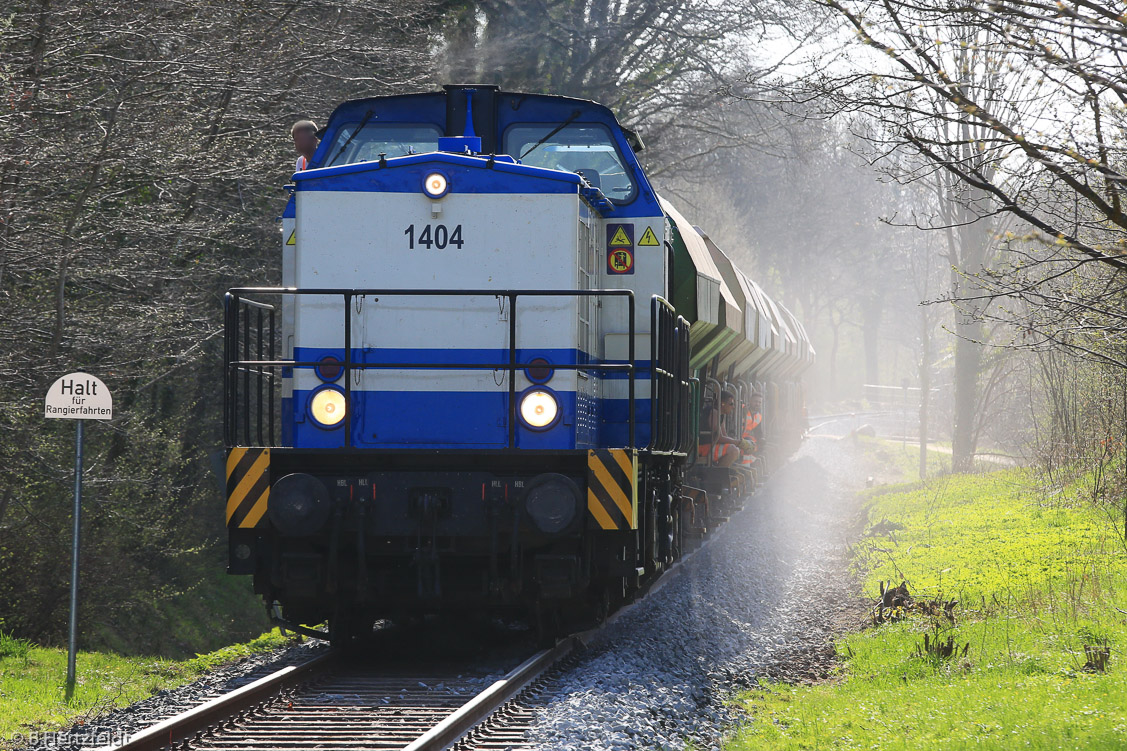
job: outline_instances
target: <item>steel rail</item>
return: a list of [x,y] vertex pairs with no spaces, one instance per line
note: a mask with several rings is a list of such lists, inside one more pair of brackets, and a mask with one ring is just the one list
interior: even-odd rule
[[539,652],[481,693],[405,747],[404,751],[441,751],[460,739],[479,724],[491,716],[507,702],[518,694],[547,669],[571,653],[580,640],[572,635],[559,643],[556,647]]
[[[153,751],[170,748],[203,732],[223,725],[241,713],[279,696],[283,689],[305,682],[313,675],[335,665],[339,660],[339,651],[333,650],[298,665],[289,666],[167,719],[132,735],[119,744],[102,747],[99,751]],[[552,666],[571,653],[582,641],[579,636],[570,636],[554,647],[538,652],[428,729],[404,747],[406,751],[440,751],[455,743],[506,705]],[[358,743],[368,740],[356,737]]]
[[282,690],[307,680],[310,675],[325,669],[337,661],[339,655],[335,649],[296,665],[288,666],[233,691],[222,695],[142,730],[130,736],[122,743],[103,747],[97,751],[154,751],[167,748],[219,723],[242,711],[259,704],[278,695]]

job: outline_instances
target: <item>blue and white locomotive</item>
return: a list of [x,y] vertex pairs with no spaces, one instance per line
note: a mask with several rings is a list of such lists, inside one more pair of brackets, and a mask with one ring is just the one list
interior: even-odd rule
[[600,614],[674,561],[688,541],[704,533],[719,498],[734,498],[749,488],[763,468],[715,467],[710,454],[698,460],[697,444],[715,430],[697,425],[702,403],[729,391],[745,406],[754,390],[767,392],[769,423],[779,436],[798,435],[799,376],[814,355],[800,323],[769,300],[722,252],[657,197],[636,157],[641,141],[600,104],[565,97],[510,93],[487,86],[447,86],[442,92],[346,101],[332,114],[310,169],[296,174],[282,224],[282,287],[231,289],[226,310],[225,426],[231,573],[253,575],[256,590],[292,625],[329,622],[333,637],[348,638],[380,619],[444,610],[532,611],[561,620]]

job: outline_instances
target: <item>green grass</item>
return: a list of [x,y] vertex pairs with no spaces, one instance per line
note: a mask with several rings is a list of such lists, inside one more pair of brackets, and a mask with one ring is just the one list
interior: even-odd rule
[[[895,481],[914,480],[918,478],[919,456],[919,446],[891,440],[858,436],[858,441],[871,461],[876,478],[881,481]],[[930,445],[927,457],[927,469],[929,477],[950,472],[951,460],[950,454],[934,450]]]
[[[872,470],[879,481],[894,482],[915,481],[919,479],[919,445],[886,439],[859,436],[857,440],[872,461]],[[950,443],[930,442],[927,457],[927,476],[931,478],[950,473],[951,469]],[[1017,458],[991,454],[984,454],[976,457],[973,462],[974,472],[990,472],[1019,463]]]
[[123,630],[104,620],[88,621],[89,632],[83,635],[84,643],[100,651],[110,651],[125,655],[162,657],[183,660],[201,652],[216,650],[231,642],[251,639],[271,627],[259,596],[252,592],[249,577],[227,575],[220,565],[207,572],[204,578],[188,589],[150,593],[155,600],[149,618],[136,618],[131,629]]
[[[956,623],[918,614],[841,638],[836,647],[843,664],[836,679],[818,686],[763,685],[741,698],[751,714],[747,725],[729,742],[728,749],[902,749],[1127,748],[1127,552],[1105,517],[1082,505],[1047,504],[1028,470],[1013,469],[975,475],[947,475],[925,483],[867,490],[868,534],[853,549],[866,594],[877,597],[880,581],[907,581],[913,597],[958,600]],[[954,638],[960,654],[950,659],[916,655],[925,633]],[[1107,672],[1088,672],[1084,647],[1107,644],[1112,650]]]
[[0,635],[0,749],[17,748],[26,743],[31,733],[41,733],[66,728],[77,722],[84,722],[108,711],[146,698],[162,689],[175,687],[191,681],[208,671],[241,658],[282,646],[287,640],[275,629],[247,643],[230,646],[182,661],[157,658],[127,657],[107,652],[79,652],[76,659],[77,677],[75,692],[69,701],[65,698],[66,649],[37,647],[27,642]]

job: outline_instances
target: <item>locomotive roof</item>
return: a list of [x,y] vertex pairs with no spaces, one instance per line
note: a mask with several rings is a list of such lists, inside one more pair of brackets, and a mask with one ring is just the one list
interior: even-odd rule
[[[509,126],[516,123],[545,123],[562,122],[578,111],[577,120],[584,122],[600,122],[623,132],[633,152],[639,152],[645,146],[634,131],[621,125],[612,111],[606,106],[590,100],[558,95],[501,91],[497,86],[483,85],[467,86],[446,86],[442,91],[376,96],[345,101],[336,107],[321,135],[329,135],[342,124],[360,121],[371,109],[376,117],[391,122],[429,122],[445,129],[449,135],[461,135],[465,122],[460,119],[448,123],[449,98],[468,89],[475,92],[475,109],[481,106],[478,101],[484,94],[495,101],[496,117],[495,139]],[[475,111],[475,126],[479,119]],[[464,105],[459,113],[464,115]]]
[[[346,145],[353,134],[366,125],[413,126],[437,129],[440,135],[438,150],[444,151],[442,141],[469,136],[480,139],[480,145],[472,147],[475,154],[507,156],[519,162],[525,155],[506,153],[507,134],[513,126],[534,126],[548,131],[541,143],[570,125],[585,126],[588,134],[601,127],[607,133],[601,143],[584,143],[586,153],[617,153],[633,187],[628,196],[608,196],[615,206],[615,217],[656,216],[661,213],[656,197],[636,156],[643,145],[634,132],[623,127],[609,108],[593,101],[565,96],[504,91],[489,85],[451,86],[439,91],[369,97],[342,102],[333,112],[321,134],[321,143],[311,161],[312,171],[327,167],[339,168],[328,151],[342,136]],[[566,145],[548,144],[544,152],[568,154]],[[464,153],[460,147],[450,151],[456,154]]]

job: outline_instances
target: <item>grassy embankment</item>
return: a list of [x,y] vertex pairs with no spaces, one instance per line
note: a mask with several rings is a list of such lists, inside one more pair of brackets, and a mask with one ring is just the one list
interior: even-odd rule
[[[1107,518],[1070,492],[1045,497],[1027,469],[1010,469],[982,474],[943,476],[927,482],[876,488],[864,494],[868,515],[866,534],[853,551],[866,594],[877,597],[880,581],[907,579],[914,598],[957,599],[956,622],[918,614],[844,637],[836,646],[843,664],[838,679],[814,687],[765,684],[743,696],[751,720],[728,744],[728,749],[902,749],[1127,748],[1127,549]],[[957,654],[947,658],[921,652],[925,634],[944,643],[952,637]],[[1090,668],[1085,647],[1111,648],[1106,672]],[[906,468],[912,466],[895,445],[871,443],[872,449]]]
[[65,700],[66,649],[37,647],[27,642],[0,635],[0,750],[24,745],[30,734],[62,729],[122,706],[144,699],[163,689],[182,685],[219,666],[253,654],[268,651],[284,644],[285,640],[278,631],[274,630],[246,643],[231,646],[181,661],[160,658],[128,657],[109,652],[79,652],[77,656],[77,682],[74,695],[69,702]]

